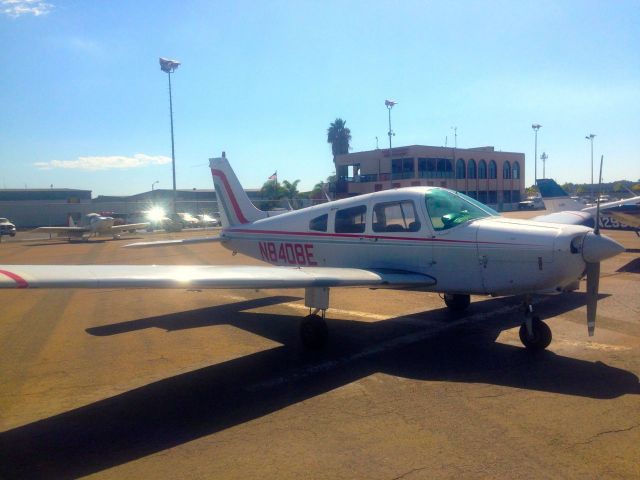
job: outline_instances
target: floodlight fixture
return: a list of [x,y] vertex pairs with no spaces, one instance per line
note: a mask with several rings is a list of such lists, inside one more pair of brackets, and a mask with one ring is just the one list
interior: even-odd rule
[[179,61],[167,59],[160,56],[159,60],[160,66],[162,71],[168,73],[173,73],[178,67],[181,63]]

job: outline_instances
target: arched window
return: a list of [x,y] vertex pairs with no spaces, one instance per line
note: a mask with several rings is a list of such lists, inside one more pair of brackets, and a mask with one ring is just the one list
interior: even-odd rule
[[512,170],[512,175],[513,179],[520,179],[520,169],[518,161],[514,162]]
[[459,179],[464,179],[465,177],[465,164],[463,159],[458,159],[456,165],[456,178]]
[[467,164],[467,178],[474,179],[476,178],[476,163],[474,159],[470,159]]
[[496,162],[493,160],[492,159],[489,163],[489,179],[496,179],[497,177],[497,169]]
[[503,165],[503,179],[510,179],[511,177],[511,167],[509,162],[507,161],[505,161]]
[[437,176],[440,178],[453,178],[453,169],[452,164],[450,159],[439,158],[437,164]]
[[487,177],[487,166],[485,160],[481,159],[478,165],[478,178],[481,179],[486,179]]

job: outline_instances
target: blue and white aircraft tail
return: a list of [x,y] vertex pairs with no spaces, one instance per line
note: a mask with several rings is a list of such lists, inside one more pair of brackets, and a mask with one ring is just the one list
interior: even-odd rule
[[[586,207],[579,202],[573,199],[552,179],[537,179],[537,186],[549,214],[538,217],[535,220],[557,223],[588,226],[594,229],[597,206]],[[640,231],[640,195],[629,199],[600,204],[600,214],[599,227],[603,229],[635,231],[638,235]]]

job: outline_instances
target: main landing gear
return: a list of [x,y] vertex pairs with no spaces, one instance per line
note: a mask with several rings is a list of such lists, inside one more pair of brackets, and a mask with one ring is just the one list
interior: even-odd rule
[[321,310],[321,315],[318,315],[319,310],[317,309],[312,313],[301,320],[299,332],[301,341],[304,347],[310,350],[318,350],[322,348],[326,345],[328,338],[328,328],[324,317],[325,315],[325,310]]
[[443,296],[445,304],[451,311],[456,312],[460,312],[466,310],[470,304],[470,295],[466,294],[451,294],[445,293]]
[[525,300],[525,320],[522,324],[519,330],[519,336],[521,341],[526,348],[532,351],[540,351],[546,349],[552,341],[552,333],[548,325],[541,321],[539,317],[533,315],[533,307],[528,296]]
[[310,287],[305,289],[305,306],[315,310],[301,320],[299,331],[301,341],[304,347],[310,350],[318,350],[324,347],[328,340],[328,327],[325,318],[325,312],[329,305],[329,288],[325,287]]

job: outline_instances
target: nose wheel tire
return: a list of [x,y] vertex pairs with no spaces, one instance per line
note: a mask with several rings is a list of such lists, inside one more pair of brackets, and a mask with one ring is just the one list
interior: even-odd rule
[[525,321],[521,326],[519,332],[520,340],[526,348],[532,351],[540,351],[546,349],[552,341],[552,333],[549,327],[537,317],[533,317],[531,320],[532,334],[530,335]]
[[444,300],[447,307],[452,311],[456,312],[460,312],[466,310],[470,304],[470,295],[462,294],[448,294],[444,293]]
[[301,341],[304,347],[311,350],[318,350],[322,348],[326,345],[328,337],[328,328],[325,320],[320,316],[316,314],[312,314],[303,318],[300,324],[300,335]]

